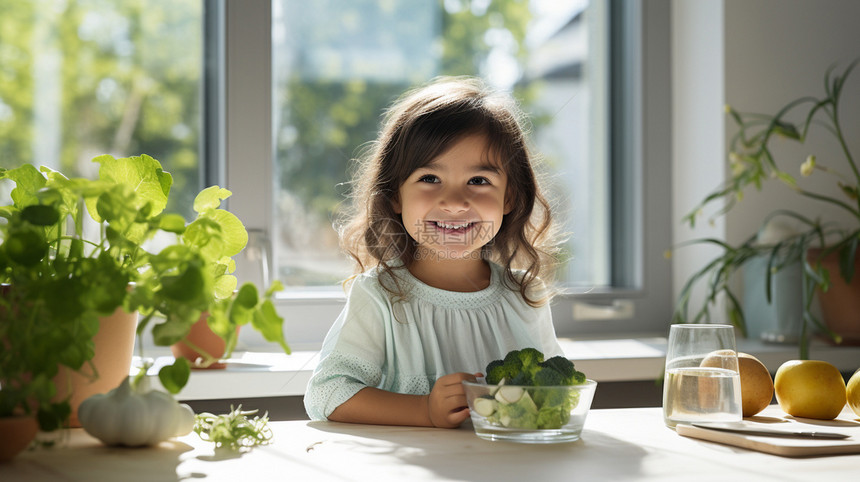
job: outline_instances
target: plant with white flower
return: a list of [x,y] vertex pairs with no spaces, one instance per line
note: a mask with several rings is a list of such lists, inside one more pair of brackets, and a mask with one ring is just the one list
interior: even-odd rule
[[[769,256],[768,273],[774,272],[792,263],[803,262],[803,294],[804,320],[800,344],[800,358],[807,358],[810,327],[815,325],[839,344],[840,336],[827,328],[811,311],[815,290],[827,291],[831,276],[821,264],[821,259],[835,252],[840,256],[839,274],[848,283],[854,275],[855,259],[860,239],[860,197],[858,193],[860,171],[849,147],[841,121],[839,108],[847,78],[860,61],[858,58],[839,74],[833,66],[825,74],[825,95],[821,98],[805,96],[788,103],[774,115],[741,113],[727,104],[724,111],[737,123],[738,131],[732,138],[728,158],[731,176],[721,187],[709,194],[682,219],[693,228],[706,205],[722,200],[725,204],[709,221],[733,209],[743,198],[743,190],[751,185],[760,190],[764,182],[777,179],[801,195],[817,202],[835,206],[857,221],[854,226],[840,227],[787,210],[777,210],[766,217],[759,230],[738,246],[713,238],[692,240],[681,245],[708,244],[719,246],[723,252],[691,277],[683,288],[672,322],[696,322],[710,320],[710,307],[717,303],[718,296],[724,295],[728,317],[744,334],[746,326],[740,304],[730,285],[731,276],[752,258],[764,255]],[[815,191],[798,183],[792,174],[797,168],[785,169],[778,163],[771,147],[774,140],[783,139],[805,144],[812,126],[826,130],[837,144],[844,158],[846,175],[832,165],[837,159],[827,159],[823,165],[815,154],[809,154],[799,167],[801,176],[808,177],[819,171],[836,177],[838,193]],[[764,232],[777,221],[784,224],[787,219],[800,227],[791,233],[765,243],[761,242]],[[689,315],[690,296],[694,286],[706,280],[706,302],[693,315]],[[824,248],[817,260],[806,260],[807,249],[814,246]],[[770,276],[766,277],[768,301],[771,296]],[[803,119],[799,124],[789,119]]]

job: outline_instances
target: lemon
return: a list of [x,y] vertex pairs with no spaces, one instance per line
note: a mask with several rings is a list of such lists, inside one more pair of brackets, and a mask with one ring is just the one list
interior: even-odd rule
[[860,368],[850,377],[846,387],[846,392],[847,402],[849,406],[856,415],[860,418]]
[[781,409],[792,416],[828,420],[836,418],[845,406],[847,400],[845,383],[838,369],[828,362],[817,360],[790,360],[780,366],[775,375],[774,386],[776,397]]

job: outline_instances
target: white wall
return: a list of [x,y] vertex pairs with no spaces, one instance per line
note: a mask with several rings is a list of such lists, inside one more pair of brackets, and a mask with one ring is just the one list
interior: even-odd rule
[[[699,221],[693,230],[680,221],[701,201],[705,194],[725,180],[724,161],[726,157],[723,115],[724,95],[723,0],[679,1],[672,3],[672,53],[672,206],[673,246],[694,238],[725,237],[725,221],[720,217],[712,224]],[[675,300],[685,282],[705,260],[719,253],[715,248],[705,245],[694,245],[675,250],[672,255],[673,292]],[[701,305],[702,295],[698,294],[691,303],[691,308]]]
[[[726,178],[728,143],[737,129],[722,110],[725,103],[743,112],[774,113],[788,102],[804,95],[824,96],[823,77],[826,69],[835,63],[843,67],[860,56],[860,31],[856,24],[860,16],[860,2],[851,0],[674,0],[672,5],[673,163],[673,216],[676,220],[673,243],[705,235],[719,237],[733,243],[739,242],[755,232],[765,215],[777,208],[790,208],[806,215],[846,220],[845,216],[833,216],[835,211],[798,195],[774,180],[760,192],[749,188],[741,204],[713,226],[708,226],[706,217],[695,231],[680,225],[680,218]],[[815,154],[820,162],[850,173],[834,141],[822,134],[813,137],[806,147],[784,141],[774,152],[781,167],[800,178],[799,167],[808,154]],[[841,110],[845,130],[856,156],[860,157],[860,71],[858,68],[846,86],[845,102]],[[674,293],[678,293],[689,275],[706,261],[713,251],[694,249],[676,251],[673,266]],[[818,174],[802,181],[805,188],[824,190],[838,197],[836,181]]]

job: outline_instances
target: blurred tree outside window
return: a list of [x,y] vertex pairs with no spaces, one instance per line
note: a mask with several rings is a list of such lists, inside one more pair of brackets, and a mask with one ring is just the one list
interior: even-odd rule
[[[92,157],[103,154],[125,157],[146,153],[158,159],[174,179],[168,210],[190,217],[193,197],[201,188],[199,149],[200,142],[203,3],[198,0],[0,0],[0,166],[11,169],[25,163],[44,165],[70,176],[96,177],[98,165],[91,162]],[[0,195],[6,199],[12,183],[2,183]]]
[[[589,40],[602,34],[602,22],[594,18],[589,0],[272,0],[273,129],[276,180],[275,219],[272,231],[277,277],[292,287],[333,287],[350,273],[350,263],[339,250],[332,221],[348,187],[350,162],[377,133],[383,109],[404,91],[440,75],[478,75],[497,88],[512,92],[530,116],[533,148],[542,157],[558,215],[571,238],[566,251],[573,259],[562,268],[561,279],[576,285],[599,286],[608,284],[606,158],[593,155],[601,140],[594,127],[604,122],[590,77],[608,62]],[[95,177],[94,156],[106,153],[121,157],[146,153],[160,160],[175,179],[168,209],[190,217],[193,196],[202,186],[202,145],[203,0],[0,0],[0,167],[12,168],[25,163],[47,166],[73,176]],[[8,199],[10,182],[0,185],[0,198]]]
[[363,146],[376,138],[383,110],[404,91],[440,75],[473,75],[482,77],[492,86],[512,93],[530,117],[532,144],[543,160],[558,214],[571,238],[566,251],[575,261],[564,265],[560,278],[573,285],[607,285],[609,260],[602,246],[607,246],[608,206],[604,182],[608,168],[606,159],[590,158],[594,143],[595,105],[587,75],[590,69],[602,69],[607,60],[594,52],[589,43],[589,29],[602,29],[600,21],[589,22],[589,0],[448,0],[428,1],[381,0],[274,0],[272,13],[274,150],[276,180],[274,242],[276,277],[293,287],[334,286],[352,272],[349,260],[340,252],[332,222],[348,188],[350,161],[360,155]]

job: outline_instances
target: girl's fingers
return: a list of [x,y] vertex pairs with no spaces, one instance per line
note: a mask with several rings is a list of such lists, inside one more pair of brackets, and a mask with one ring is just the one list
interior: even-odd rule
[[464,394],[456,394],[445,398],[444,400],[444,404],[446,407],[450,407],[454,410],[467,406],[466,398]]
[[436,384],[440,384],[443,386],[461,386],[462,381],[476,382],[476,375],[480,377],[480,374],[472,374],[461,372],[441,376],[437,381]]
[[449,398],[453,396],[465,396],[465,391],[461,383],[452,385],[440,387],[438,393],[443,398]]
[[467,419],[469,418],[470,412],[468,408],[465,408],[459,411],[455,411],[450,413],[447,418],[448,422],[456,426],[458,426]]

